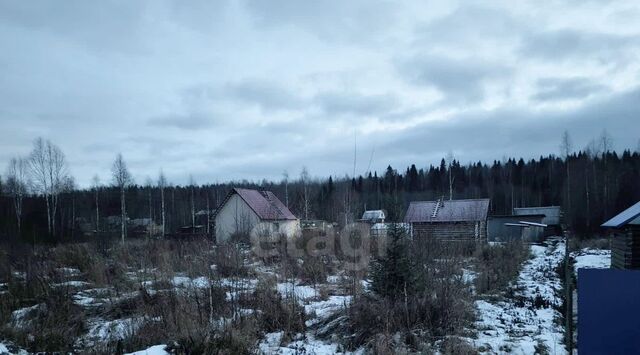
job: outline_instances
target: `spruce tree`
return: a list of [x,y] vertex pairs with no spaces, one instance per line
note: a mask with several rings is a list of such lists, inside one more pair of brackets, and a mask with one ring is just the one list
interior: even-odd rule
[[414,295],[424,289],[420,270],[416,265],[409,251],[406,231],[401,227],[393,223],[387,233],[388,243],[386,253],[383,257],[376,260],[372,263],[370,271],[371,289],[374,293],[385,298],[391,299]]

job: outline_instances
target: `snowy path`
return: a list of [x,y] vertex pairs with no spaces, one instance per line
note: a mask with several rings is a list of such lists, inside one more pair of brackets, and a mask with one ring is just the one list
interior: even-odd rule
[[531,253],[533,257],[524,264],[518,278],[512,287],[515,295],[496,301],[490,301],[480,300],[475,302],[479,312],[479,319],[476,324],[478,331],[478,338],[473,341],[478,351],[493,354],[509,352],[515,354],[531,354],[545,350],[551,354],[567,354],[566,350],[563,344],[563,329],[556,320],[562,315],[553,307],[562,305],[562,300],[558,295],[561,291],[561,282],[556,272],[556,267],[563,261],[565,244],[562,240],[553,239],[540,246],[535,245],[531,246]]

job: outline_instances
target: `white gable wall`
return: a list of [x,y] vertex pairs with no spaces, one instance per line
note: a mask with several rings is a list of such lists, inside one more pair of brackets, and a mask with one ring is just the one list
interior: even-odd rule
[[241,233],[253,237],[257,236],[264,238],[265,236],[276,237],[281,234],[291,238],[299,235],[301,231],[299,220],[281,220],[275,221],[265,220],[261,220],[258,216],[239,195],[233,194],[225,204],[220,209],[215,218],[215,225],[216,241],[220,243],[227,242],[234,233]]
[[217,242],[226,242],[235,233],[242,233],[248,235],[252,230],[260,221],[257,215],[239,195],[233,194],[220,209],[217,214],[215,220],[215,230]]

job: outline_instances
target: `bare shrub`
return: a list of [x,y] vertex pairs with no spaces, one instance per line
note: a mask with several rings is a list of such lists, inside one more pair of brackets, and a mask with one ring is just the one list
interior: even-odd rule
[[474,254],[475,267],[478,274],[475,281],[476,292],[480,294],[488,294],[503,291],[517,276],[524,261],[528,259],[529,255],[529,249],[523,244],[519,242],[511,242],[498,245],[489,245],[487,244],[479,246]]
[[305,315],[304,308],[299,305],[295,297],[289,298],[284,298],[275,290],[275,286],[272,282],[266,281],[259,282],[248,303],[254,309],[258,310],[257,317],[258,324],[260,329],[265,332],[283,331],[289,334],[293,334],[305,331]]

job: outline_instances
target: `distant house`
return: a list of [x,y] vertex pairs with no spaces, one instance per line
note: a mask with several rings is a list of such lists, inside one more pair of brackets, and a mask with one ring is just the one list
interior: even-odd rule
[[611,248],[612,255],[611,262],[611,267],[618,269],[640,269],[640,201],[601,225],[601,227],[610,229],[614,235],[612,239]]
[[382,210],[368,210],[364,212],[360,221],[372,224],[380,223],[384,223],[386,216],[385,217],[385,212]]
[[486,241],[487,237],[487,218],[490,200],[488,199],[468,199],[464,200],[453,200],[419,201],[411,202],[403,221],[411,225],[412,236],[414,240],[422,238],[436,238],[446,240],[479,240]]
[[214,217],[214,227],[217,242],[226,242],[234,235],[238,234],[247,237],[283,235],[290,237],[300,234],[300,222],[290,211],[272,192],[238,188],[233,188],[228,194],[220,206],[216,209]]

